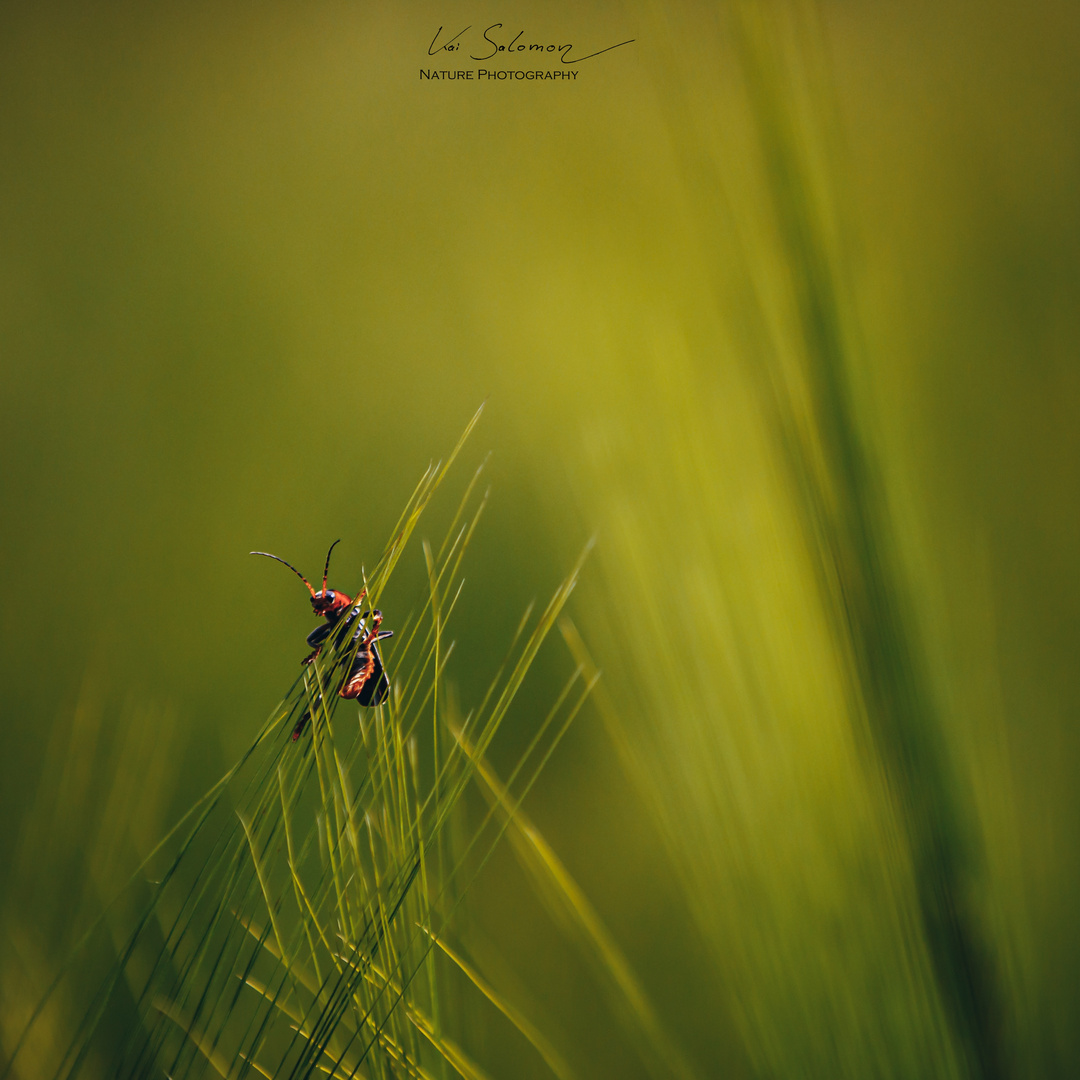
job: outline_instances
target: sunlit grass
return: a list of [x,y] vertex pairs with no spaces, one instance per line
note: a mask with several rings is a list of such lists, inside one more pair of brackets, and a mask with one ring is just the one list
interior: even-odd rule
[[[451,1000],[457,972],[521,1032],[558,1077],[573,1075],[561,1055],[517,1007],[503,997],[452,942],[455,911],[508,827],[515,838],[531,834],[514,815],[597,681],[577,667],[570,675],[504,786],[483,758],[518,695],[527,672],[576,583],[579,565],[538,614],[527,610],[501,667],[478,706],[461,718],[440,689],[453,644],[447,632],[461,588],[461,564],[486,502],[476,473],[438,548],[422,543],[429,593],[413,617],[397,626],[393,644],[382,646],[393,687],[387,703],[367,710],[340,701],[332,673],[357,649],[350,627],[336,631],[233,768],[202,798],[142,865],[156,876],[132,933],[120,944],[113,967],[71,1036],[53,1035],[53,1077],[93,1074],[102,1054],[112,1076],[447,1076],[447,1071],[474,1080],[486,1075],[452,1029],[461,1004]],[[366,603],[375,606],[457,451],[444,464],[428,470],[403,512],[384,555],[365,577]],[[114,1030],[100,1049],[99,1026],[120,987],[135,1005],[118,1050]],[[460,820],[463,796],[475,777],[498,796],[478,824]],[[564,871],[554,879],[557,891],[578,895]],[[288,737],[305,711],[311,717],[297,742]],[[16,1055],[33,1041],[33,1025],[14,1046]],[[589,921],[589,937],[605,936],[594,914]],[[543,863],[550,873],[557,863],[549,851]],[[85,961],[77,949],[71,968]]]

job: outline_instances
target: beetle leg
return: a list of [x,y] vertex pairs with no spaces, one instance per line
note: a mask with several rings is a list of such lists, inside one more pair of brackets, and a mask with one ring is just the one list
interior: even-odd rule
[[302,663],[307,665],[313,662],[328,639],[337,621],[327,616],[327,622],[321,623],[307,635],[307,644],[314,650]]
[[292,735],[292,741],[296,741],[300,736],[304,729],[310,716],[309,710],[305,710],[294,728]]

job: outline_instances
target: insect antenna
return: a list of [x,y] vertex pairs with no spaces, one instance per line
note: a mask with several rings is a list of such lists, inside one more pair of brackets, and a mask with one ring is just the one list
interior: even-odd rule
[[323,585],[322,586],[324,594],[326,591],[328,571],[331,554],[335,546],[340,542],[340,538],[331,544],[327,554],[324,569]]
[[[259,551],[253,551],[248,554],[258,555],[271,558],[285,565],[297,575],[304,583],[313,598],[316,596],[315,591],[307,580],[298,570],[285,560],[273,554]],[[325,586],[325,577],[324,579],[324,588]]]

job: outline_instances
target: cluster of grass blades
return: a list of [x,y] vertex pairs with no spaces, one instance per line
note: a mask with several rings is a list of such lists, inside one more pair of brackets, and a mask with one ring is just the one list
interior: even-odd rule
[[[559,1055],[522,1014],[500,996],[446,938],[465,891],[508,828],[521,835],[517,809],[596,682],[574,669],[504,785],[483,757],[506,716],[543,641],[557,622],[580,571],[580,562],[538,616],[527,610],[498,672],[478,707],[461,717],[440,686],[450,651],[445,629],[461,592],[461,562],[485,504],[477,470],[438,549],[421,542],[430,587],[419,612],[399,625],[386,657],[393,683],[387,702],[366,710],[337,696],[340,673],[357,647],[349,633],[334,634],[262,727],[239,762],[196,804],[143,864],[139,877],[157,875],[136,924],[51,1074],[58,1079],[100,1072],[102,1019],[118,996],[135,1005],[125,1033],[107,1052],[109,1074],[119,1077],[340,1077],[481,1078],[485,1074],[447,1030],[449,979],[470,981],[515,1024],[559,1077],[571,1074]],[[446,463],[428,469],[400,517],[387,550],[364,582],[373,608],[411,540],[421,516],[478,419],[476,415]],[[474,778],[492,798],[480,825],[467,826],[461,798]],[[311,716],[298,742],[289,737],[304,710]],[[23,1034],[4,1075],[16,1067]]]

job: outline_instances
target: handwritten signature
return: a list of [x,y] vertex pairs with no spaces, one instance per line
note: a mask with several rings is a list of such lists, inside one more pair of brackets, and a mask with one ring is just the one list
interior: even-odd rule
[[[473,60],[482,61],[489,60],[501,53],[509,55],[523,54],[530,59],[540,59],[539,54],[558,54],[562,64],[575,64],[631,43],[637,39],[629,39],[596,51],[584,56],[571,58],[570,54],[574,47],[572,43],[561,44],[521,41],[525,34],[523,29],[508,43],[501,43],[499,39],[507,37],[509,32],[492,35],[492,31],[502,31],[504,24],[496,22],[484,30],[482,36],[485,45],[477,45],[482,49],[489,49],[480,55],[470,54]],[[443,51],[451,53],[459,51],[464,43],[460,39],[472,28],[471,24],[441,44],[437,44],[445,28],[440,26],[428,49],[428,56],[434,56]]]

